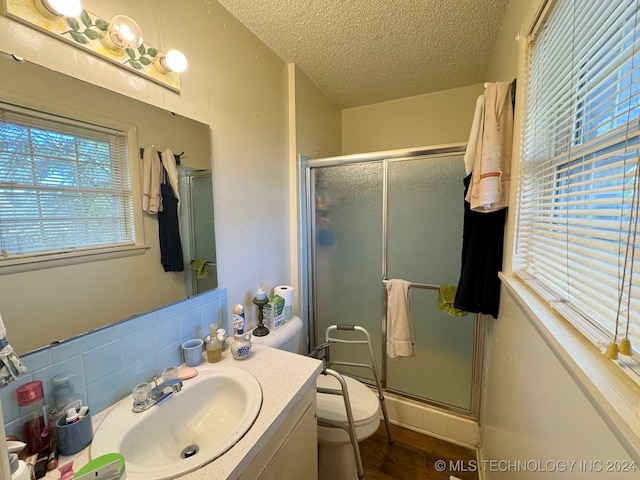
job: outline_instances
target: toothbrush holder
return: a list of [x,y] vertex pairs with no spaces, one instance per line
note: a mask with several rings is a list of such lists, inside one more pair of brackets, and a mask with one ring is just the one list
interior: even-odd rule
[[66,418],[64,415],[59,418],[56,423],[58,438],[58,447],[60,455],[72,455],[87,447],[91,442],[93,438],[93,431],[90,413],[87,411],[86,415],[75,422],[70,424],[66,424]]

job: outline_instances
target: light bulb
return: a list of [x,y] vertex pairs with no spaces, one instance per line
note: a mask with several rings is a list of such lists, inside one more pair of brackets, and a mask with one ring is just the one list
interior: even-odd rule
[[82,11],[82,6],[79,0],[35,0],[35,6],[41,15],[50,20],[56,20],[63,16],[70,17],[77,17]]
[[79,0],[46,0],[50,7],[61,15],[68,17],[75,17],[79,15],[82,11],[82,6]]
[[185,71],[187,67],[187,60],[184,54],[177,50],[170,50],[166,55],[166,63],[170,70],[175,72],[180,73]]
[[115,51],[126,48],[137,49],[143,42],[143,38],[142,31],[138,24],[132,19],[124,15],[115,15],[109,23],[107,34],[103,36],[102,43],[108,48]]

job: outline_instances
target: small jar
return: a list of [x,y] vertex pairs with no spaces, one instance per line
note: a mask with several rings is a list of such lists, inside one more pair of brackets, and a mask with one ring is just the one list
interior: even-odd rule
[[33,381],[23,385],[16,390],[17,394],[20,419],[22,426],[23,441],[27,444],[26,451],[29,456],[43,451],[49,447],[49,439],[47,431],[45,429],[45,421],[43,408],[45,404],[44,399],[43,386],[41,381]]

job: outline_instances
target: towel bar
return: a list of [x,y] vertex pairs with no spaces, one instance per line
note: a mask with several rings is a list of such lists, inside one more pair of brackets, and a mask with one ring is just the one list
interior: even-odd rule
[[[427,284],[414,283],[410,283],[410,288],[426,289],[431,290],[438,290],[440,289],[440,285]],[[388,282],[387,278],[382,280],[383,285],[386,285]]]

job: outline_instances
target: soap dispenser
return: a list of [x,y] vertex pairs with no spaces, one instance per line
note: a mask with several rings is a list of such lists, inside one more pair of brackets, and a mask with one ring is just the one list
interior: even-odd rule
[[75,392],[74,388],[71,381],[77,375],[68,373],[55,376],[52,380],[53,388],[53,397],[54,399],[53,406],[48,409],[48,420],[49,430],[52,440],[57,439],[57,429],[56,422],[61,416],[66,415],[67,410],[71,408],[78,410],[81,408],[83,401],[81,395]]
[[207,361],[210,363],[215,363],[221,360],[223,344],[218,337],[217,325],[213,323],[209,325],[210,330],[210,334],[206,338],[206,347]]

